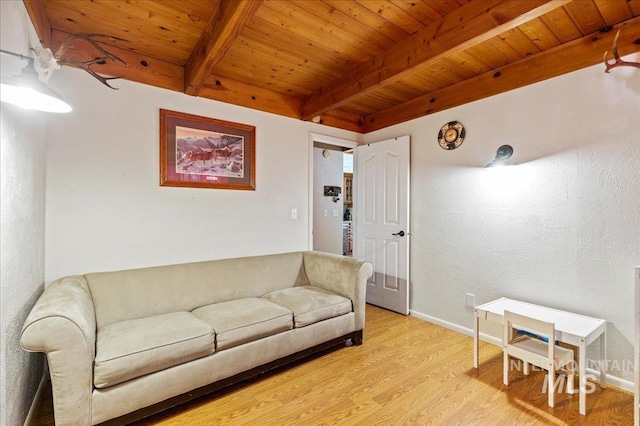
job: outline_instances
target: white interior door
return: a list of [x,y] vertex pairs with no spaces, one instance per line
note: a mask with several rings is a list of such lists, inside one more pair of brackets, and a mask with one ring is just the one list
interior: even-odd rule
[[405,315],[409,314],[409,183],[410,136],[403,136],[396,138],[357,147],[355,151],[355,161],[357,165],[356,195],[355,257],[371,262],[374,268],[374,274],[368,281],[366,297],[367,302]]

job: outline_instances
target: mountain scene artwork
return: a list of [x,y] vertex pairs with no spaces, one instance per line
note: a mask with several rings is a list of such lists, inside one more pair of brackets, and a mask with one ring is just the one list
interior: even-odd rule
[[243,162],[244,152],[244,136],[232,135],[205,130],[176,126],[176,173],[182,174],[201,175],[208,179],[215,180],[216,177],[223,177],[244,178]]

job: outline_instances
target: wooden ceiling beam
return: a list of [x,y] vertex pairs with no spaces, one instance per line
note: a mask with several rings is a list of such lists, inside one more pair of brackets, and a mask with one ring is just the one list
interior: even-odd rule
[[640,52],[640,16],[616,25],[607,32],[599,31],[567,43],[485,73],[475,77],[365,117],[364,133],[381,129],[386,127],[441,111],[555,77],[603,62],[604,51],[611,51],[614,37],[617,30],[623,28],[618,41],[618,49],[621,56]]
[[298,119],[301,106],[301,99],[297,97],[282,94],[266,89],[257,87],[241,82],[220,76],[214,75],[209,76],[198,92],[198,96],[210,99],[289,117]]
[[569,2],[571,0],[530,0],[526,1],[510,0],[479,0],[468,3],[374,57],[339,80],[315,91],[303,100],[302,118],[308,120],[327,111],[338,108],[355,99],[381,87],[396,82],[417,69],[430,66],[446,56],[462,51],[498,35],[503,32],[536,18]]
[[334,111],[329,111],[321,115],[318,124],[320,124],[345,130],[348,130],[360,133],[364,133],[364,116],[356,113],[340,110],[332,110]]
[[204,31],[192,52],[185,66],[185,83],[184,92],[191,95],[198,95],[199,90],[204,84],[216,63],[220,60],[231,46],[248,21],[262,4],[263,0],[245,0],[241,1],[229,0],[222,0],[219,10],[213,13]]
[[47,47],[51,48],[52,38],[52,28],[42,0],[24,0],[24,3],[30,18],[34,26],[39,39],[43,47],[47,48]]
[[[235,80],[211,74],[207,79],[199,91],[198,95],[205,98],[288,117],[300,119],[301,101],[300,97],[290,96],[266,89],[257,87]],[[322,115],[319,123],[328,126],[363,133],[364,116],[346,111],[334,110]]]

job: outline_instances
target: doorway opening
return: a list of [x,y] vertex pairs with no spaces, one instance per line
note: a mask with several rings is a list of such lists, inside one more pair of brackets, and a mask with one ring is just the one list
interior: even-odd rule
[[[406,135],[374,143],[359,145],[355,142],[337,139],[310,133],[309,140],[309,250],[320,250],[342,255],[349,251],[343,248],[345,216],[340,217],[340,210],[345,214],[345,174],[343,158],[346,151],[353,150],[353,170],[351,185],[351,206],[350,210],[352,227],[351,253],[353,257],[370,262],[373,266],[373,276],[367,281],[366,302],[406,315],[409,313],[409,262],[410,210],[409,206],[410,182],[410,137]],[[330,249],[322,245],[328,235],[333,241]],[[334,171],[326,176],[320,173],[326,167]],[[330,222],[335,224],[324,229],[322,225]],[[335,158],[329,167],[328,158]]]
[[348,256],[352,256],[354,252],[354,221],[355,217],[354,190],[354,180],[353,149],[357,146],[357,142],[324,136],[311,133],[310,138],[311,151],[310,156],[310,249]]
[[342,238],[343,244],[343,255],[353,257],[353,220],[354,216],[353,211],[354,207],[353,174],[353,149],[351,149],[343,152],[343,198],[344,202],[343,211],[343,221],[342,230],[343,234]]

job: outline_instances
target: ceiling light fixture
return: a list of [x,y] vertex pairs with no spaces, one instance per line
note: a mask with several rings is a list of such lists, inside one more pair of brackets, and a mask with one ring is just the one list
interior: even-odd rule
[[495,159],[485,167],[494,167],[498,166],[515,165],[510,159],[513,153],[513,148],[509,145],[503,145],[498,148]]
[[66,113],[72,110],[71,106],[56,92],[39,79],[39,76],[34,67],[34,59],[29,57],[0,49],[0,53],[14,56],[29,61],[28,65],[24,68],[20,74],[1,79],[0,86],[0,101],[18,106],[25,109],[57,113]]

